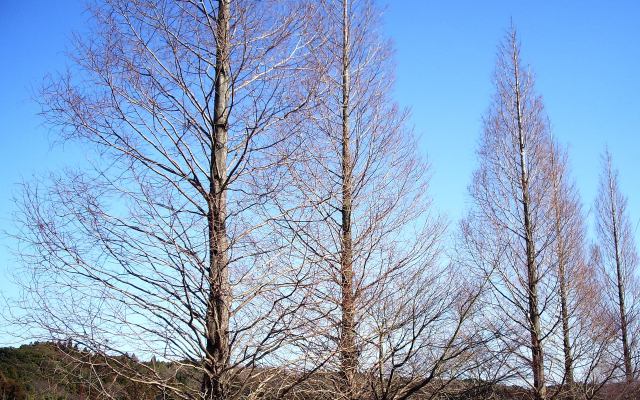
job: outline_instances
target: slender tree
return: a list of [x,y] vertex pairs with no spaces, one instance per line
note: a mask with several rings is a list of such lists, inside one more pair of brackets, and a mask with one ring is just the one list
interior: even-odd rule
[[584,266],[583,250],[584,246],[582,222],[583,218],[578,196],[574,187],[568,179],[567,172],[567,154],[561,150],[555,142],[551,149],[551,181],[553,186],[551,204],[553,212],[555,236],[555,260],[557,264],[558,284],[562,330],[562,349],[564,365],[564,381],[569,386],[574,385],[574,358],[572,346],[570,319],[570,293],[569,283],[572,276],[581,279],[580,274],[570,274]]
[[[611,338],[610,331],[602,320],[603,310],[601,303],[602,299],[595,266],[587,260],[585,237],[585,219],[577,189],[569,174],[567,150],[553,140],[550,152],[550,180],[552,187],[550,202],[554,239],[553,250],[551,258],[556,267],[558,300],[558,312],[560,316],[561,328],[559,334],[561,346],[562,371],[556,379],[562,384],[557,387],[568,394],[590,398],[597,393],[611,379],[614,368],[607,358],[611,348]],[[551,350],[552,357],[559,352]]]
[[281,222],[296,236],[293,246],[298,258],[315,267],[316,285],[313,308],[307,308],[308,324],[315,328],[307,330],[305,352],[317,354],[318,363],[325,365],[332,383],[329,396],[347,399],[373,398],[384,399],[402,399],[421,394],[428,388],[433,396],[468,371],[461,361],[479,339],[462,325],[475,310],[473,301],[465,301],[476,293],[471,287],[458,291],[462,285],[439,258],[444,225],[431,211],[428,195],[428,167],[416,154],[416,143],[405,123],[406,115],[392,100],[390,94],[393,83],[390,45],[378,34],[379,12],[370,0],[333,0],[322,2],[321,28],[324,41],[314,46],[314,81],[322,83],[312,106],[292,124],[291,131],[300,131],[300,150],[288,163],[295,182],[290,188],[298,205],[283,204],[280,210],[291,210]]
[[[305,76],[303,67],[310,10],[304,2],[223,0],[213,1],[109,1],[93,9],[94,32],[77,40],[72,74],[52,80],[43,93],[44,117],[66,139],[76,139],[98,149],[91,168],[67,173],[44,185],[27,185],[23,200],[21,240],[25,267],[29,270],[24,307],[30,308],[23,321],[35,329],[32,334],[73,340],[95,356],[78,360],[112,370],[116,376],[153,387],[176,398],[230,399],[250,391],[278,393],[289,384],[278,372],[286,357],[293,362],[285,347],[296,337],[289,334],[293,316],[304,301],[296,290],[303,286],[305,271],[286,262],[285,242],[272,239],[270,217],[255,211],[258,205],[262,211],[281,189],[281,167],[286,154],[275,157],[271,149],[289,142],[279,127],[308,102],[291,87]],[[162,372],[153,363],[131,362],[124,354],[128,349],[172,362],[170,370]]]
[[553,238],[549,200],[552,194],[552,187],[549,180],[550,134],[541,99],[534,93],[533,76],[522,64],[516,31],[512,29],[499,49],[495,78],[496,92],[492,106],[485,120],[485,127],[479,151],[480,164],[470,190],[475,205],[463,226],[469,251],[476,252],[471,258],[482,279],[489,279],[491,287],[486,296],[486,312],[495,316],[495,328],[503,348],[513,356],[512,361],[529,369],[529,375],[520,367],[513,366],[515,372],[528,380],[532,377],[532,388],[536,399],[545,399],[547,395],[543,343],[559,320],[549,309],[556,295],[553,269],[548,260]]
[[631,383],[635,379],[634,354],[634,337],[636,322],[636,311],[635,302],[637,298],[636,270],[638,262],[635,241],[627,209],[627,200],[621,192],[618,183],[617,171],[613,168],[611,154],[606,150],[603,159],[603,170],[600,180],[600,186],[595,205],[596,215],[596,229],[600,253],[598,260],[605,279],[605,287],[615,309],[614,313],[622,350],[622,355],[624,375],[627,383]]

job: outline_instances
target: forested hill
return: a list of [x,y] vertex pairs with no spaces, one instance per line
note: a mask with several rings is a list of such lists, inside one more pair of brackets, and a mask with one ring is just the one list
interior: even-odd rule
[[4,398],[12,398],[21,399],[41,394],[51,398],[65,398],[66,394],[70,393],[69,389],[60,384],[51,384],[52,374],[63,365],[58,351],[54,345],[49,343],[35,343],[30,345],[24,345],[18,348],[0,348],[0,392]]
[[[90,370],[86,367],[80,368],[67,357],[59,348],[65,344],[36,342],[32,344],[20,346],[19,348],[0,348],[0,400],[43,399],[63,399],[67,400],[94,399],[102,398],[95,389],[91,389],[91,373],[99,373],[99,369]],[[126,400],[130,399],[143,400],[148,400],[156,398],[156,394],[152,393],[149,388],[140,388],[130,382],[124,382],[119,379],[114,379],[111,390],[115,398]]]
[[[109,390],[110,397],[123,400],[149,400],[167,397],[146,386],[119,379],[106,379],[109,372],[101,371],[99,367],[95,367],[90,370],[86,363],[81,367],[70,359],[68,353],[82,357],[88,354],[61,343],[49,342],[37,342],[17,348],[0,348],[0,400],[45,399],[63,399],[67,400],[102,399],[105,395],[91,386],[91,374],[100,374],[102,383],[111,382]],[[482,385],[478,385],[459,397],[461,399],[522,399],[522,389]],[[307,383],[313,385],[321,384],[322,377]],[[159,363],[163,368],[171,369],[169,364]]]
[[[140,385],[114,377],[109,380],[109,373],[101,369],[98,363],[90,370],[86,363],[81,367],[70,359],[69,354],[73,354],[78,357],[89,357],[89,354],[62,343],[48,342],[37,342],[17,348],[0,348],[0,400],[47,400],[62,399],[69,400],[100,399],[106,398],[104,393],[91,386],[91,382],[97,382],[96,375],[100,375],[101,385],[109,381],[109,397],[122,400],[150,400],[171,398],[145,385]],[[465,381],[452,383],[460,389],[457,395],[445,397],[449,400],[522,400],[529,399],[531,394],[519,387]],[[621,386],[611,384],[599,392],[593,399],[620,398]],[[322,385],[323,377],[311,378],[307,385]],[[161,369],[172,370],[171,364],[163,363],[156,363],[156,368],[161,364]],[[120,360],[135,359],[135,356],[126,356]],[[264,398],[270,398],[267,393]],[[299,399],[293,394],[292,398]]]

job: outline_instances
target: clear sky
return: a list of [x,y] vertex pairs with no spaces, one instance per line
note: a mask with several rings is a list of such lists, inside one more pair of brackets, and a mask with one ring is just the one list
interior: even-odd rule
[[[433,176],[431,190],[435,205],[455,224],[468,205],[467,186],[476,163],[474,151],[481,131],[481,118],[488,106],[493,89],[491,81],[497,45],[512,20],[518,29],[523,47],[523,57],[536,73],[538,92],[543,95],[555,136],[569,146],[571,165],[586,207],[590,207],[595,196],[600,168],[600,155],[605,145],[609,146],[620,173],[621,187],[629,198],[629,207],[637,236],[640,219],[640,190],[637,173],[640,169],[640,2],[634,0],[622,1],[457,1],[396,0],[387,2],[383,31],[393,39],[396,49],[397,81],[395,97],[400,104],[412,110],[411,123],[420,138],[420,150],[430,158]],[[0,226],[0,230],[12,230],[13,196],[19,193],[19,181],[45,175],[47,171],[83,162],[83,154],[71,147],[52,146],[54,135],[41,125],[33,95],[46,74],[65,69],[65,52],[73,32],[82,32],[87,22],[83,2],[78,0],[50,1],[41,0],[19,1],[0,0]],[[0,291],[10,294],[16,290],[4,278],[13,268],[9,239],[0,235]]]
[[468,203],[466,189],[476,162],[475,151],[481,129],[481,117],[488,107],[493,88],[492,79],[497,45],[512,20],[517,27],[521,41],[524,61],[531,66],[536,76],[538,91],[543,97],[555,137],[569,146],[571,165],[586,207],[591,206],[597,190],[601,151],[608,144],[620,173],[621,187],[629,198],[629,207],[635,227],[640,219],[640,190],[638,178],[640,165],[640,1],[392,1],[386,10],[386,31],[395,41],[397,69],[396,100],[412,109],[412,121],[421,138],[422,150],[429,155],[433,166],[432,194],[438,207],[454,220],[458,219]]

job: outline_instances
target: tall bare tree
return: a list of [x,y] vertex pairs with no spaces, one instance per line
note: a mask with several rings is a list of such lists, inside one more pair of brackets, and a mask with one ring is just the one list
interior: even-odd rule
[[615,317],[622,353],[624,375],[627,383],[633,382],[636,374],[635,355],[637,316],[637,271],[638,259],[634,236],[627,209],[627,200],[620,190],[618,182],[617,171],[613,168],[611,155],[607,150],[603,157],[603,170],[600,180],[599,190],[595,205],[596,215],[596,229],[600,254],[598,259],[604,279],[608,299],[613,306],[611,311]]
[[519,41],[513,28],[499,48],[495,77],[496,91],[492,106],[485,120],[485,127],[478,153],[480,164],[470,189],[475,206],[463,225],[468,251],[473,252],[472,263],[482,279],[489,279],[491,287],[485,298],[487,314],[493,314],[495,328],[505,350],[513,355],[514,370],[523,379],[530,382],[536,399],[545,399],[547,395],[543,343],[559,320],[550,309],[556,295],[554,267],[548,260],[554,236],[549,201],[553,191],[549,179],[550,138],[548,124],[541,99],[534,91],[533,76],[521,62]]
[[584,398],[592,398],[611,380],[616,365],[608,358],[611,350],[612,335],[607,323],[602,319],[603,311],[601,291],[594,263],[588,261],[585,237],[585,218],[577,188],[570,176],[568,164],[568,151],[554,140],[550,149],[550,171],[549,180],[552,186],[550,201],[554,240],[551,262],[556,266],[558,301],[558,312],[560,316],[561,326],[557,336],[561,345],[550,347],[549,356],[561,360],[562,370],[550,377],[560,383],[557,388],[565,393]]
[[390,98],[393,81],[390,46],[377,31],[379,12],[373,1],[365,0],[327,0],[322,3],[322,35],[326,40],[314,47],[313,71],[321,87],[313,105],[293,123],[291,130],[300,132],[300,151],[290,159],[290,170],[295,182],[291,187],[300,206],[282,205],[282,211],[286,216],[281,223],[297,237],[293,244],[297,257],[314,266],[317,285],[313,310],[307,310],[308,323],[315,328],[309,331],[305,351],[314,353],[325,366],[332,384],[329,396],[347,399],[365,398],[402,399],[423,393],[428,387],[432,396],[468,370],[461,361],[479,339],[462,325],[475,310],[473,301],[465,301],[476,293],[470,286],[465,292],[454,274],[445,270],[446,264],[439,257],[444,224],[431,210],[427,191],[429,174],[427,166],[416,154],[416,143],[405,123],[406,115]]
[[[287,262],[287,243],[270,233],[272,216],[261,213],[282,188],[284,154],[272,152],[276,145],[286,149],[289,138],[280,128],[286,119],[304,107],[308,99],[290,88],[304,77],[310,8],[304,2],[223,0],[213,1],[109,1],[92,9],[94,32],[76,41],[72,73],[52,80],[43,93],[44,116],[64,139],[76,139],[98,150],[89,170],[71,171],[43,185],[26,185],[21,220],[21,252],[27,272],[25,307],[31,308],[23,322],[36,329],[31,334],[71,339],[95,356],[79,360],[110,369],[116,376],[149,385],[178,398],[230,399],[246,394],[246,390],[278,396],[289,382],[278,374],[286,359],[294,363],[286,345],[297,338],[289,333],[294,315],[304,302],[304,295],[297,295],[305,280],[305,268]],[[154,356],[171,362],[170,370],[162,372],[151,363],[124,361],[125,352],[134,350],[142,357]]]
[[559,147],[557,143],[553,143],[551,150],[551,180],[553,188],[552,192],[551,205],[553,212],[555,235],[555,260],[557,264],[558,284],[562,330],[562,348],[564,367],[564,382],[570,386],[574,385],[574,358],[572,346],[570,319],[570,285],[572,276],[579,282],[585,272],[583,217],[578,195],[575,188],[569,180],[567,172],[567,155]]

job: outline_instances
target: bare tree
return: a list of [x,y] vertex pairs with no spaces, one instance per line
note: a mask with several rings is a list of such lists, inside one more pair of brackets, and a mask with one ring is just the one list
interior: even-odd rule
[[606,150],[603,159],[603,170],[600,180],[600,186],[595,205],[596,215],[596,228],[598,243],[599,255],[597,259],[602,272],[608,303],[618,332],[622,353],[624,375],[627,383],[633,382],[635,378],[635,355],[637,315],[637,252],[632,228],[626,207],[627,200],[621,192],[618,184],[617,171],[613,168],[611,154]]
[[314,327],[306,331],[305,352],[314,354],[326,372],[324,386],[328,396],[349,399],[363,398],[402,399],[428,392],[434,396],[455,379],[464,375],[469,368],[462,362],[480,338],[462,325],[475,310],[473,296],[478,292],[464,285],[440,257],[444,223],[431,210],[427,191],[429,174],[427,165],[416,156],[416,142],[405,125],[406,115],[390,98],[393,82],[390,45],[377,33],[380,12],[370,0],[327,0],[322,3],[321,25],[323,42],[315,46],[312,68],[321,87],[313,105],[293,119],[291,131],[300,131],[300,150],[289,164],[294,183],[290,188],[294,194],[284,199],[297,198],[297,205],[281,204],[282,222],[294,237],[293,248],[298,258],[313,266],[317,280],[313,306],[306,309],[307,324]]
[[[73,340],[93,356],[76,358],[115,376],[151,386],[176,398],[230,399],[250,393],[278,395],[292,380],[283,378],[283,366],[298,364],[286,344],[298,339],[292,333],[295,314],[306,301],[301,293],[308,271],[287,261],[287,242],[270,233],[272,217],[262,213],[283,188],[283,154],[271,150],[285,148],[290,138],[280,129],[286,119],[304,107],[309,99],[291,88],[304,77],[310,9],[304,2],[223,0],[213,1],[109,1],[92,9],[94,30],[86,39],[77,38],[72,73],[52,80],[42,94],[45,118],[63,139],[76,139],[97,151],[90,170],[73,170],[42,185],[26,184],[20,217],[21,252],[26,270],[24,308],[30,309],[21,322],[33,328],[31,334]],[[142,357],[166,360],[172,368],[160,371],[155,363],[133,360],[124,353],[133,349]],[[108,393],[108,385],[98,376],[94,386]]]
[[[562,344],[564,367],[564,379],[570,387],[574,382],[574,363],[571,343],[568,277],[568,268],[585,265],[581,259],[584,245],[582,223],[583,219],[577,194],[574,187],[569,183],[566,173],[566,154],[562,154],[555,143],[551,150],[551,178],[553,187],[551,203],[554,214],[555,242],[555,248],[559,289],[560,310],[562,325]],[[575,275],[579,278],[580,274]]]
[[610,358],[612,335],[607,323],[602,319],[603,311],[601,291],[594,263],[588,261],[585,239],[585,218],[577,189],[569,174],[567,150],[553,140],[550,150],[550,171],[549,180],[552,186],[550,199],[551,215],[553,222],[554,243],[551,258],[556,267],[558,298],[558,311],[561,322],[561,328],[558,335],[560,352],[550,346],[549,357],[561,359],[562,369],[554,378],[560,385],[556,386],[565,393],[592,399],[612,377],[616,365]]
[[552,308],[557,294],[555,275],[549,257],[554,236],[549,201],[553,191],[549,180],[550,134],[541,99],[535,94],[532,75],[522,64],[516,31],[512,29],[499,49],[495,76],[496,92],[492,106],[485,120],[485,127],[478,153],[480,162],[470,189],[474,206],[463,227],[468,250],[473,253],[471,261],[481,279],[488,279],[491,287],[484,298],[486,313],[493,315],[493,325],[499,340],[496,345],[511,355],[512,370],[523,380],[530,382],[536,399],[545,399],[547,394],[543,345],[559,321]]

